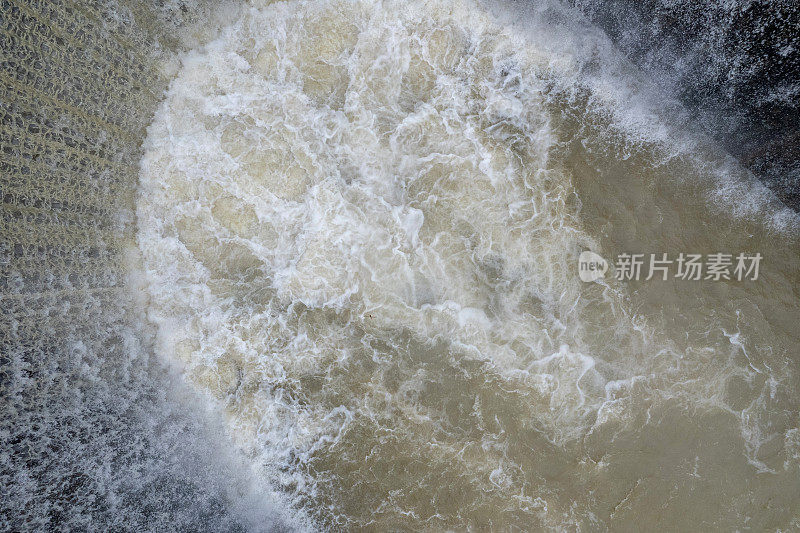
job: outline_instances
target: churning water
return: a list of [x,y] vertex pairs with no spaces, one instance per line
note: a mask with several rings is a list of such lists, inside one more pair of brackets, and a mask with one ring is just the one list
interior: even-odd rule
[[[213,41],[185,55],[147,136],[137,203],[141,268],[148,318],[158,325],[160,352],[225,414],[229,430],[262,479],[298,511],[298,527],[352,530],[456,530],[760,528],[800,528],[800,448],[798,370],[800,260],[797,217],[708,140],[691,131],[687,115],[620,58],[598,32],[569,20],[557,5],[541,4],[516,22],[500,7],[459,0],[324,1],[251,5]],[[609,259],[620,253],[761,253],[759,279],[722,281],[579,279],[577,259],[587,249]]]

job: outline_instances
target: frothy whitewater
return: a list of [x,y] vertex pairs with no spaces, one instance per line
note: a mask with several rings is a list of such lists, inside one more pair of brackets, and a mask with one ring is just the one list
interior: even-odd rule
[[[186,55],[147,136],[138,201],[139,236],[150,320],[159,325],[162,354],[225,412],[231,433],[263,478],[306,518],[305,527],[392,530],[678,527],[705,522],[712,528],[800,526],[800,440],[796,381],[798,247],[795,215],[775,205],[768,192],[711,146],[650,109],[623,63],[608,68],[604,48],[577,35],[553,45],[544,29],[520,28],[484,6],[466,1],[291,2],[250,7],[214,41]],[[608,256],[618,252],[759,252],[765,255],[761,280],[746,282],[581,282],[576,259],[586,249]]]

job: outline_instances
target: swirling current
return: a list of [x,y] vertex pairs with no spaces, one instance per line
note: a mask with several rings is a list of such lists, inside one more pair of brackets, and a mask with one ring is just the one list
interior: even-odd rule
[[[146,137],[137,201],[139,261],[134,265],[148,320],[158,325],[158,350],[224,417],[228,431],[263,483],[294,513],[298,529],[470,531],[683,529],[800,528],[800,392],[798,388],[798,218],[715,144],[694,130],[679,103],[657,97],[652,82],[619,56],[601,35],[560,20],[558,8],[547,4],[521,24],[503,6],[457,0],[361,1],[318,0],[248,5],[215,39],[184,55]],[[585,249],[609,258],[620,253],[759,253],[764,257],[758,280],[580,280],[576,262]]]

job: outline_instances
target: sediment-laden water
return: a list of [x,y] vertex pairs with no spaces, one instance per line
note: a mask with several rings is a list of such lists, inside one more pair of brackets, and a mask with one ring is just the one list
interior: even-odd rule
[[[800,251],[797,217],[716,146],[691,130],[691,118],[621,59],[599,32],[564,19],[564,9],[546,3],[515,22],[502,7],[455,0],[291,2],[252,6],[214,41],[186,55],[148,132],[137,206],[148,318],[159,326],[159,349],[194,386],[225,412],[229,430],[263,479],[304,516],[298,527],[351,530],[487,530],[680,528],[800,528],[800,448],[798,371]],[[589,249],[611,261],[620,253],[759,253],[764,257],[756,280],[616,280],[611,274],[588,284],[578,277],[578,255]]]

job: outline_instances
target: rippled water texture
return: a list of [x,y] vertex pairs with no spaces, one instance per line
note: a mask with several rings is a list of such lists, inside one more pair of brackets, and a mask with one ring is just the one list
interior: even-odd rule
[[[634,71],[606,68],[603,48],[564,28],[557,44],[541,27],[503,24],[483,6],[469,2],[435,0],[426,2],[291,2],[251,8],[216,40],[187,55],[148,133],[138,201],[139,237],[149,297],[149,317],[159,325],[163,354],[224,409],[233,437],[256,465],[316,527],[386,531],[399,529],[672,528],[800,527],[800,432],[798,428],[798,220],[728,158],[638,100]],[[758,281],[660,281],[583,283],[577,276],[577,256],[588,248],[608,257],[623,252],[760,252],[764,257]]]

